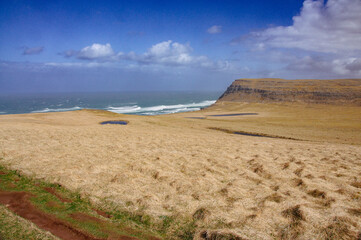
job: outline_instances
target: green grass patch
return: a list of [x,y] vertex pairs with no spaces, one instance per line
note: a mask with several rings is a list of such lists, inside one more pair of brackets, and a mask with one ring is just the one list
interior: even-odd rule
[[[73,227],[78,230],[99,238],[106,238],[110,235],[129,236],[141,239],[148,239],[152,236],[158,237],[162,235],[151,230],[151,219],[148,215],[132,214],[125,212],[107,212],[113,218],[107,219],[98,215],[94,207],[87,198],[83,197],[78,193],[72,192],[57,184],[47,183],[43,181],[34,179],[21,175],[18,171],[10,170],[0,165],[0,190],[4,192],[26,192],[32,195],[30,199],[31,203],[38,209],[45,213],[53,216],[60,220],[69,224]],[[3,235],[13,231],[3,227]],[[17,239],[30,239],[20,237]]]

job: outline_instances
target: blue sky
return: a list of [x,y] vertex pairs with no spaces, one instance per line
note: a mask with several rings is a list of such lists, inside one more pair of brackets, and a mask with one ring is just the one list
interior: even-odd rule
[[234,1],[72,1],[14,1],[0,2],[0,92],[120,91],[191,90],[222,90],[236,78],[278,77],[291,79],[308,78],[361,78],[361,0],[296,1],[292,0]]

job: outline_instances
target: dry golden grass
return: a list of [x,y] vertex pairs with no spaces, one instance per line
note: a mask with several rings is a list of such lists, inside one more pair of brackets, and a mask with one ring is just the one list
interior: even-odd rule
[[[141,210],[154,217],[167,215],[193,219],[197,224],[195,239],[255,239],[351,239],[356,237],[361,226],[359,215],[361,204],[361,190],[359,186],[361,172],[360,121],[360,108],[325,108],[322,114],[319,106],[301,107],[306,110],[296,119],[297,110],[294,106],[266,105],[231,105],[223,107],[218,105],[199,112],[150,117],[110,114],[100,111],[79,111],[73,112],[0,116],[0,163],[32,176],[61,184],[72,190],[78,190],[98,203],[111,202],[119,207],[131,210]],[[301,139],[306,141],[236,135],[210,129],[209,127],[261,133]],[[258,112],[256,116],[207,117],[213,113]],[[129,120],[129,125],[99,125],[104,120]],[[201,116],[207,119],[188,119],[193,116]],[[312,123],[314,118],[321,122]],[[328,112],[336,112],[332,117]]]
[[[361,145],[361,107],[353,106],[338,106],[332,105],[310,104],[284,103],[248,103],[226,102],[222,101],[215,104],[207,109],[201,111],[190,113],[182,113],[177,116],[198,117],[205,117],[202,122],[202,126],[216,127],[233,131],[242,131],[254,133],[259,133],[267,135],[306,140],[328,142],[352,144]],[[232,116],[224,117],[215,117],[210,115],[225,114],[230,113],[257,113],[257,115]],[[194,119],[198,123],[202,121]]]

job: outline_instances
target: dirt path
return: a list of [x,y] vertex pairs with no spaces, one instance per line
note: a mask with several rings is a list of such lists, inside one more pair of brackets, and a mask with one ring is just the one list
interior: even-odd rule
[[[69,224],[52,216],[41,211],[33,206],[29,199],[32,195],[26,192],[12,192],[0,191],[0,204],[6,205],[6,207],[20,216],[32,222],[42,229],[50,232],[54,235],[62,239],[67,240],[103,240],[100,238],[96,238],[86,233],[80,231],[76,229]],[[124,236],[113,238],[111,239],[126,240],[137,240],[137,238],[130,237]],[[100,220],[92,216],[92,219],[101,221]],[[82,215],[84,218],[85,214]]]

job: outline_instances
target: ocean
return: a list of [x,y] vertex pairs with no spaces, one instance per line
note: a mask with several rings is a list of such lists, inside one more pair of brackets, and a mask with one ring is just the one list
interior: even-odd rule
[[104,92],[100,93],[52,93],[30,94],[0,94],[0,114],[44,113],[49,112],[71,111],[83,109],[101,109],[111,111],[117,113],[143,115],[156,115],[199,110],[212,104],[218,99],[222,92]]

